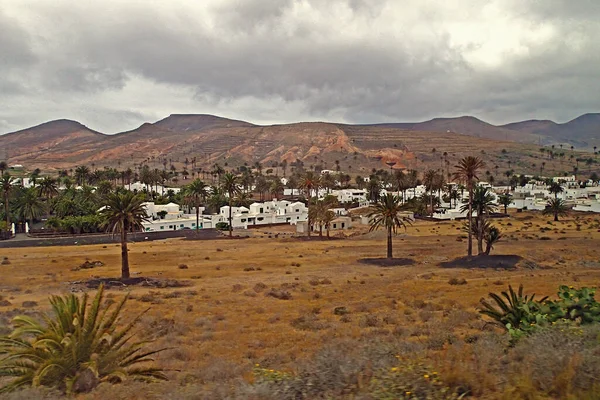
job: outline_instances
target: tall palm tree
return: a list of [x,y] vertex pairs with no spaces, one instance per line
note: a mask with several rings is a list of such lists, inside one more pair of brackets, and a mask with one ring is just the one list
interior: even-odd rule
[[[479,186],[473,191],[472,208],[476,211],[477,215],[475,224],[478,244],[478,254],[480,255],[484,253],[483,247],[484,233],[484,228],[486,219],[486,215],[496,211],[496,206],[494,203],[495,198],[490,192],[488,188]],[[468,211],[468,205],[465,205],[461,208],[461,212]]]
[[84,165],[76,167],[75,172],[75,178],[78,185],[82,186],[88,182],[90,171],[88,167]]
[[273,199],[274,198],[281,198],[280,195],[283,195],[284,190],[284,186],[281,181],[280,179],[274,179],[270,186],[270,191]]
[[[472,156],[467,156],[462,159],[459,162],[455,167],[455,171],[452,178],[466,185],[469,197],[468,204],[468,225],[472,227],[472,220],[473,192],[475,184],[479,179],[478,175],[481,169],[485,168],[485,163],[480,158]],[[468,257],[472,256],[472,230],[469,229],[468,234]]]
[[400,197],[389,193],[381,198],[379,202],[372,206],[371,211],[368,215],[370,222],[370,231],[371,231],[384,227],[387,231],[387,258],[389,259],[393,258],[392,241],[392,233],[396,234],[398,228],[402,227],[406,230],[407,224],[411,223],[410,218],[400,215],[402,203]]
[[3,173],[0,179],[0,189],[2,193],[5,212],[6,227],[7,231],[11,229],[10,218],[10,198],[15,180],[7,173]]
[[0,161],[0,176],[4,174],[4,173],[8,168],[8,164],[4,161]]
[[433,216],[434,207],[433,204],[433,193],[436,188],[437,174],[436,170],[430,169],[425,172],[423,178],[423,183],[430,195],[429,197],[430,201],[430,215]]
[[232,206],[234,198],[241,193],[239,178],[235,175],[229,172],[222,176],[222,190],[228,194],[229,217],[228,215],[229,229],[229,236],[232,237]]
[[15,208],[15,214],[23,221],[28,221],[31,229],[34,220],[40,218],[43,214],[45,209],[45,205],[39,195],[37,188],[31,187],[26,189],[25,189],[20,192],[16,199]]
[[148,216],[144,204],[145,198],[128,191],[124,193],[111,193],[105,198],[104,207],[100,213],[105,220],[105,224],[107,231],[114,233],[120,233],[121,239],[121,256],[122,260],[121,279],[127,279],[130,277],[127,242],[127,235],[130,230],[138,229],[142,227],[142,223],[148,220]]
[[46,199],[51,199],[58,194],[58,187],[56,179],[49,177],[45,177],[40,181],[38,183],[38,189],[40,196]]
[[549,192],[553,194],[554,194],[554,198],[557,199],[557,196],[558,194],[563,192],[564,190],[560,183],[556,182],[552,182],[549,188]]
[[[312,171],[307,171],[301,178],[299,183],[299,187],[306,192],[307,198],[307,205],[309,209],[311,205],[312,191],[315,190],[318,194],[318,189],[321,183],[320,180],[320,176]],[[312,221],[310,214],[307,221],[308,227],[308,236],[310,237]]]
[[547,203],[546,207],[543,212],[544,215],[554,215],[554,221],[557,222],[559,221],[559,216],[564,216],[568,215],[568,208],[563,200],[555,198],[556,199],[550,199]]
[[510,194],[507,193],[501,194],[498,199],[498,203],[504,207],[504,213],[507,214],[507,208],[512,202],[512,197]]
[[188,205],[195,207],[196,213],[196,230],[199,231],[199,220],[200,206],[204,200],[205,201],[207,196],[206,185],[202,180],[198,178],[193,181],[188,185],[184,187],[182,191],[184,202]]

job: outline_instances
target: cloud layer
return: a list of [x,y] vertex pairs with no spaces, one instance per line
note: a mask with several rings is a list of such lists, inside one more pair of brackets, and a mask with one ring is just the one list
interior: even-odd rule
[[210,113],[262,123],[289,122],[303,120],[328,120],[356,123],[423,120],[437,116],[475,115],[496,124],[531,118],[549,118],[562,122],[586,112],[597,112],[600,101],[600,23],[600,2],[593,0],[445,0],[212,0],[175,2],[131,0],[80,1],[0,0],[0,133],[59,118],[76,119],[94,129],[106,132],[124,131],[173,113]]

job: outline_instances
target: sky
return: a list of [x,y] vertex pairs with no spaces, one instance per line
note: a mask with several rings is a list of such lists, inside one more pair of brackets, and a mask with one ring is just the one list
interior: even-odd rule
[[95,130],[108,134],[133,129],[145,122],[153,122],[175,113],[206,113],[263,124],[311,121],[361,123],[421,121],[436,117],[471,115],[495,124],[531,119],[551,119],[562,123],[588,112],[600,112],[600,0],[131,0],[0,0],[0,134],[63,118],[76,120]]

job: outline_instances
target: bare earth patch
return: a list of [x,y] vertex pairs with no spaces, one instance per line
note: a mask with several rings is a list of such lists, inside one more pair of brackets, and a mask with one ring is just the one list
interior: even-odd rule
[[408,258],[364,258],[357,261],[362,264],[373,265],[384,267],[407,266],[415,264],[415,260]]

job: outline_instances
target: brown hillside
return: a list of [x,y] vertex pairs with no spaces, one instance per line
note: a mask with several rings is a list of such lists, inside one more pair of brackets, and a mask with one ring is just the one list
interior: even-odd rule
[[[154,124],[147,123],[134,130],[114,135],[105,135],[92,131],[74,121],[57,121],[0,137],[0,146],[8,149],[9,162],[25,165],[27,169],[40,168],[44,170],[70,168],[83,164],[101,166],[132,166],[147,163],[159,169],[165,158],[179,169],[183,168],[184,160],[196,158],[198,167],[209,167],[216,163],[230,167],[258,162],[270,167],[285,160],[289,164],[296,160],[302,161],[307,168],[316,164],[326,169],[334,169],[337,161],[342,171],[366,175],[373,168],[387,168],[385,162],[394,161],[397,168],[443,168],[447,171],[464,155],[478,154],[487,161],[489,170],[498,175],[509,169],[532,173],[539,172],[542,162],[546,171],[566,172],[573,168],[567,163],[547,159],[540,153],[537,145],[503,141],[500,133],[504,131],[476,119],[467,117],[452,121],[439,119],[416,125],[429,131],[417,131],[415,127],[403,129],[390,125],[348,125],[318,122],[263,126],[206,115],[173,115]],[[482,138],[455,133],[461,120],[463,128],[475,136],[477,126],[481,126]],[[483,137],[491,132],[500,137],[495,140]]]

